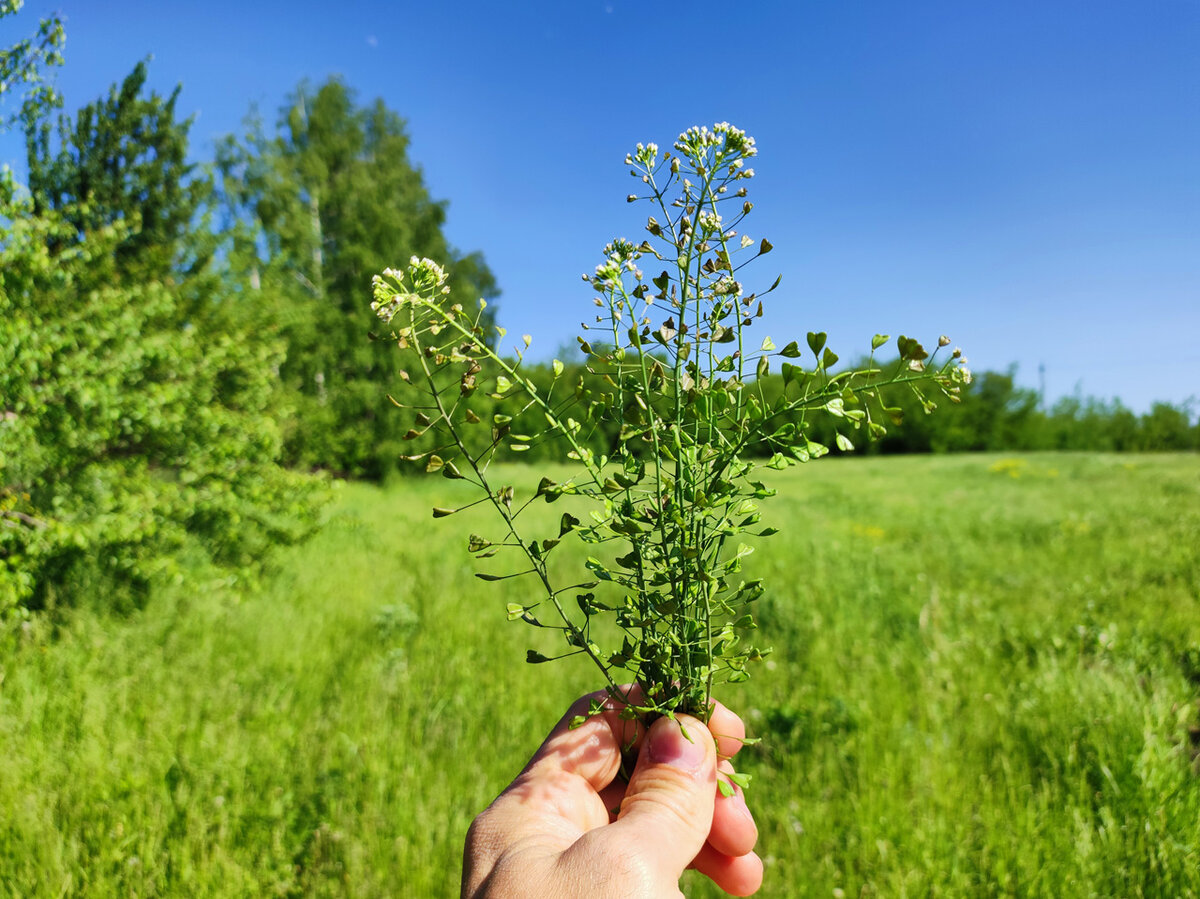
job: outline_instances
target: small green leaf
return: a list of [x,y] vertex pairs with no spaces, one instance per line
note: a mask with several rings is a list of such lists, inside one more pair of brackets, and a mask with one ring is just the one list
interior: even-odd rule
[[537,664],[551,661],[552,659],[534,650],[527,650],[526,662],[532,664]]
[[761,350],[765,352],[771,352],[775,350],[776,346],[770,336],[766,336],[761,345]]
[[889,335],[881,334],[876,334],[871,340],[872,351],[877,350],[882,346],[887,343],[890,338]]
[[434,454],[429,457],[425,471],[428,473],[432,473],[442,469],[444,462],[438,455]]
[[593,557],[589,557],[585,563],[585,567],[594,573],[600,580],[608,581],[612,581],[612,575],[603,563]]
[[740,772],[731,772],[726,775],[729,780],[744,790],[748,788],[752,778],[752,775]]
[[836,438],[836,444],[838,448],[844,452],[850,452],[854,450],[854,445],[850,440],[841,433],[837,433]]
[[734,796],[734,789],[726,780],[718,778],[717,785],[719,791],[723,797],[728,798]]
[[815,356],[819,357],[827,339],[827,334],[824,332],[808,332],[807,337],[807,342],[809,347]]
[[562,375],[564,370],[564,365],[559,359],[554,359],[552,363],[552,368],[555,376],[557,377]]
[[511,602],[507,604],[506,609],[507,617],[509,621],[514,621],[524,616],[526,609],[521,604]]
[[779,355],[789,358],[797,358],[802,354],[797,341],[790,341],[779,353]]
[[434,518],[439,518],[446,517],[453,514],[459,510],[440,507],[433,507],[432,512]]
[[838,362],[839,358],[831,349],[825,348],[822,356],[821,363],[822,368],[827,370],[833,366]]

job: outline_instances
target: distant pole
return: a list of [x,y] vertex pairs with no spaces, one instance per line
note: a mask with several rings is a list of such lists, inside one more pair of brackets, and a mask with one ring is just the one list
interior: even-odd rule
[[1045,407],[1045,367],[1044,363],[1039,363],[1039,408],[1044,411]]

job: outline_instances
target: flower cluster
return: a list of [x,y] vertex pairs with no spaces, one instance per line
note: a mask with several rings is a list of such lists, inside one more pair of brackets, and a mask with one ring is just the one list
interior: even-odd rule
[[639,249],[626,239],[618,238],[604,247],[605,261],[595,267],[594,275],[583,274],[583,280],[588,281],[598,290],[603,291],[620,281],[625,269],[640,277],[635,261],[641,256]]
[[[414,255],[410,259],[407,271],[389,268],[372,279],[373,300],[370,306],[381,320],[390,323],[401,307],[411,299],[411,293],[432,292],[447,294],[451,291],[445,285],[448,275],[444,268],[430,258],[419,258]],[[406,275],[412,288],[403,289]],[[385,279],[390,279],[394,283],[389,285]]]
[[628,154],[626,158],[627,164],[632,164],[635,160],[646,168],[653,167],[657,158],[659,149],[657,144],[652,142],[647,144],[638,143],[634,154]]
[[721,215],[715,212],[701,211],[697,217],[697,221],[702,231],[711,234],[720,234],[722,225],[722,219]]
[[403,304],[404,295],[396,293],[394,288],[388,284],[385,278],[389,278],[400,283],[403,279],[403,271],[387,268],[382,275],[375,275],[372,279],[373,300],[370,307],[383,322],[390,323]]
[[754,139],[741,130],[725,122],[715,124],[711,131],[705,126],[694,126],[681,133],[674,144],[676,150],[685,155],[701,155],[711,148],[717,149],[718,157],[729,155],[751,157],[757,154]]
[[444,286],[447,279],[447,273],[439,264],[428,258],[420,258],[412,256],[409,263],[408,273],[415,290],[440,289],[443,294],[449,293],[449,289]]

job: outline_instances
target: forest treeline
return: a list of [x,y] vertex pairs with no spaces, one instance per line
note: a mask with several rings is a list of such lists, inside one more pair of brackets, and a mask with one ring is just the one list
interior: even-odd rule
[[[340,79],[295,88],[271,126],[251,119],[244,132],[221,141],[209,162],[197,164],[189,143],[190,119],[179,114],[179,88],[165,97],[148,88],[145,61],[96,100],[65,116],[46,72],[62,62],[63,24],[53,16],[0,55],[0,93],[8,102],[0,127],[24,132],[28,175],[20,185],[6,166],[0,182],[0,619],[20,619],[35,611],[87,604],[128,610],[142,605],[155,585],[209,568],[213,576],[253,580],[272,546],[303,540],[318,523],[329,474],[381,479],[401,455],[404,423],[391,413],[385,396],[398,372],[387,347],[368,340],[370,276],[415,254],[443,260],[454,276],[450,302],[472,302],[498,292],[482,255],[456,251],[443,236],[446,203],[432,197],[410,155],[404,121],[380,101],[363,105]],[[0,1],[0,21],[16,14],[21,4]]]
[[[1191,407],[1158,402],[1140,416],[1119,402],[1069,395],[1045,407],[1036,391],[1016,385],[1014,371],[976,373],[971,384],[962,386],[959,403],[951,403],[946,396],[923,396],[907,388],[884,388],[885,403],[890,413],[884,436],[868,440],[867,429],[815,411],[808,420],[796,420],[808,440],[834,453],[875,454],[1061,450],[1123,452],[1200,451],[1200,421],[1194,421]],[[568,362],[557,377],[550,363],[523,365],[523,372],[545,395],[553,382],[559,418],[571,416],[584,423],[590,420],[586,404],[578,401],[576,385],[593,388],[604,376],[578,362]],[[478,427],[490,430],[493,419],[513,419],[506,425],[514,433],[538,433],[540,410],[511,395],[481,406],[477,398],[473,407],[482,420]],[[569,447],[534,440],[517,458],[526,462],[562,460]],[[580,439],[597,454],[611,452],[619,436],[611,430],[584,430]],[[443,438],[434,430],[407,440],[405,454],[419,456],[438,449]],[[747,387],[773,399],[785,389],[782,376],[773,373]],[[749,446],[748,455],[768,456],[773,451],[764,446]],[[883,374],[901,363],[894,361],[876,361],[875,365]],[[838,434],[849,438],[852,449],[839,449]],[[836,370],[826,374],[813,371],[808,377],[836,377]],[[479,383],[495,383],[483,371]],[[861,359],[853,368],[864,369],[869,364]]]
[[[0,619],[17,620],[33,611],[86,604],[135,609],[157,584],[207,566],[217,575],[252,580],[272,546],[303,540],[316,527],[330,476],[380,480],[406,468],[403,458],[431,449],[433,434],[408,439],[411,420],[386,400],[400,385],[402,363],[388,341],[369,338],[377,323],[369,308],[371,275],[417,255],[443,261],[450,273],[448,304],[496,298],[499,288],[481,253],[458,251],[444,237],[447,202],[432,197],[410,152],[404,120],[378,100],[365,104],[338,78],[296,86],[271,124],[251,117],[243,132],[220,141],[209,161],[196,164],[189,141],[190,119],[179,115],[179,88],[165,97],[148,88],[146,63],[73,115],[62,115],[44,71],[61,63],[62,25],[53,17],[0,57],[0,84],[18,88],[19,108],[0,120],[0,128],[23,130],[26,147],[26,184],[4,170],[0,189]],[[1200,430],[1187,409],[1159,404],[1140,417],[1117,403],[1066,398],[1047,410],[1008,373],[982,373],[956,406],[929,417],[915,395],[893,398],[897,426],[874,444],[851,434],[857,452],[928,452],[1017,449],[1182,450],[1200,447]],[[575,383],[595,375],[566,358],[555,396],[583,422],[588,411],[575,400]],[[489,410],[519,429],[524,410],[510,397]],[[817,420],[808,438],[834,447],[836,434]],[[556,377],[548,359],[524,369],[536,381]],[[602,453],[618,436],[594,430],[587,439]],[[534,445],[524,459],[557,458],[559,448]],[[754,389],[783,389],[772,375]],[[20,6],[0,3],[0,20]]]

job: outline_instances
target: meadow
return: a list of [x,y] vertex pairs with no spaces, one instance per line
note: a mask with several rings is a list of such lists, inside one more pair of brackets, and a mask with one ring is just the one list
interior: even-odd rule
[[[772,476],[781,494],[764,505],[764,521],[781,529],[748,559],[747,574],[768,580],[757,609],[762,642],[775,650],[744,685],[721,694],[763,741],[740,756],[760,826],[766,897],[953,896],[1200,896],[1200,457],[1192,455],[1029,454],[830,459]],[[327,526],[311,543],[281,553],[276,571],[253,591],[202,568],[127,618],[88,609],[33,621],[4,647],[0,669],[0,896],[457,896],[462,840],[471,818],[504,787],[572,699],[598,686],[598,673],[578,658],[536,667],[523,663],[526,648],[555,649],[550,637],[504,617],[505,604],[523,597],[521,581],[482,584],[465,549],[467,532],[493,529],[483,510],[434,521],[428,510],[456,485],[434,478],[342,487]],[[717,895],[700,878],[688,877],[688,896]],[[513,468],[518,494],[542,473]]]

